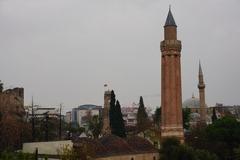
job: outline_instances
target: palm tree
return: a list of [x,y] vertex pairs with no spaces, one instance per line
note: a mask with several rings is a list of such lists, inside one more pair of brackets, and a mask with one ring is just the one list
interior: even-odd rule
[[93,136],[94,139],[97,139],[99,136],[101,132],[102,126],[102,121],[99,117],[98,115],[94,115],[88,122],[88,131],[90,131],[92,136]]

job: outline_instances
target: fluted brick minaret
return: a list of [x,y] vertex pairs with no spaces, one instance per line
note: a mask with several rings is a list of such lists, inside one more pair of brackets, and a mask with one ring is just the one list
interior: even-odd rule
[[168,14],[164,28],[164,39],[161,43],[160,46],[162,54],[161,63],[161,104],[162,110],[161,115],[162,113],[161,130],[161,137],[163,138],[167,137],[174,136],[178,138],[183,142],[184,141],[184,137],[182,117],[182,105],[181,74],[181,63],[180,59],[181,53],[180,55],[181,49],[181,41],[177,40],[177,26],[171,12],[170,8]]
[[201,64],[199,61],[199,72],[198,77],[199,81],[198,86],[199,90],[200,106],[200,122],[205,124],[206,122],[206,110],[205,95],[205,85],[204,81],[203,74],[201,66]]
[[104,97],[104,101],[103,116],[103,122],[102,135],[112,134],[111,133],[110,123],[109,114],[110,105],[111,95],[111,91],[107,90],[106,92],[105,90]]

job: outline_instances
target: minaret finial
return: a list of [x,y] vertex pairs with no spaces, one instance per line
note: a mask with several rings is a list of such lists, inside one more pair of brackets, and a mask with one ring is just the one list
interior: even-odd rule
[[32,95],[32,108],[34,106],[34,102],[33,97]]
[[169,9],[171,12],[171,4],[169,4]]
[[192,98],[195,98],[194,93],[193,91],[192,96]]

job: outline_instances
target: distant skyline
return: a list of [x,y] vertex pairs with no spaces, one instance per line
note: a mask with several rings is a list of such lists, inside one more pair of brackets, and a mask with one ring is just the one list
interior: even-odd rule
[[5,88],[24,87],[25,91],[25,104],[29,106],[33,95],[35,103],[44,106],[57,106],[63,103],[65,111],[82,104],[90,104],[103,105],[104,84],[108,84],[109,88],[114,90],[117,98],[123,107],[139,100],[139,96],[143,96],[145,105],[154,108],[160,105],[160,43],[163,39],[163,26],[167,16],[169,4],[171,4],[171,9],[178,28],[178,39],[182,41],[182,89],[183,101],[192,96],[198,97],[198,64],[200,59],[206,85],[206,103],[211,106],[218,102],[231,105],[240,104],[240,71],[239,67],[240,51],[239,39],[240,33],[239,8],[240,0],[197,0],[193,1],[189,0],[100,0],[1,0],[0,5],[0,76]]

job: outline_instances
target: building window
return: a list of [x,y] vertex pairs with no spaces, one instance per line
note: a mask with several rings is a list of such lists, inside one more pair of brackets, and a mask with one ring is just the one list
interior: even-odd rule
[[156,157],[154,155],[153,160],[156,160]]
[[131,160],[134,160],[134,158],[131,158]]

